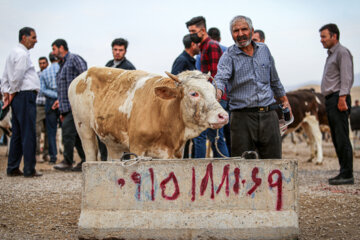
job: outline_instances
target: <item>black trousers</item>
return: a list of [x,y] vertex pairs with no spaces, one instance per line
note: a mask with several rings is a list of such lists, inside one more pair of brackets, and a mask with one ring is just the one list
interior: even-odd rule
[[241,156],[244,151],[257,151],[260,159],[281,159],[282,155],[282,147],[278,116],[275,111],[261,112],[239,112],[233,111],[230,118],[231,140],[231,157]]
[[339,97],[339,93],[333,93],[333,94],[326,96],[326,102],[325,100],[327,114],[330,128],[331,132],[332,139],[340,165],[340,174],[345,177],[353,177],[353,154],[352,147],[349,136],[349,120],[348,120],[351,109],[351,97],[349,96],[346,97],[346,102],[349,109],[346,111],[340,112],[337,106]]
[[26,177],[33,174],[35,170],[36,162],[35,153],[36,155],[36,102],[35,104],[37,93],[34,91],[21,91],[16,94],[11,103],[12,115],[11,124],[12,122],[12,134],[10,142],[10,147],[8,159],[7,173],[10,173],[19,167],[22,157],[24,157],[24,165],[23,172]]
[[85,154],[83,150],[81,141],[76,129],[72,113],[71,111],[64,115],[64,119],[62,123],[62,139],[64,147],[64,152],[63,154],[65,162],[66,160],[69,164],[73,164],[74,160],[73,161],[74,147],[76,147],[79,157],[80,155],[81,161],[85,161]]

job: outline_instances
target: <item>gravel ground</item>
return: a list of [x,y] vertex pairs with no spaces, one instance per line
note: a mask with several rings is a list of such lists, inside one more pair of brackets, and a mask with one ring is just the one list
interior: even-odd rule
[[[45,163],[37,164],[37,169],[45,174],[40,178],[26,179],[22,177],[7,177],[5,173],[7,157],[5,155],[5,147],[0,147],[0,239],[77,239],[77,225],[80,213],[81,199],[81,174],[72,172],[57,172]],[[299,215],[300,231],[300,239],[355,239],[360,239],[360,150],[355,151],[354,165],[355,185],[345,186],[331,186],[327,184],[327,179],[338,174],[338,163],[331,143],[324,143],[324,164],[320,166],[306,161],[310,155],[309,147],[304,142],[295,146],[286,138],[283,147],[283,158],[299,159],[299,185],[300,197],[299,201],[300,209]]]

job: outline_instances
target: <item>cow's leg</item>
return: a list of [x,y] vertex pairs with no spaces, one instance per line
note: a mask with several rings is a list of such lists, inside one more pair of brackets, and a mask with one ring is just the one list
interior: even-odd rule
[[78,133],[80,137],[84,152],[85,152],[86,161],[95,161],[97,160],[98,148],[95,131],[89,127],[84,124],[78,123],[76,120],[75,122]]
[[[304,121],[308,123],[310,132],[312,133],[309,133],[309,137],[311,135],[313,136],[313,140],[315,140],[316,147],[317,151],[317,157],[316,164],[322,164],[323,160],[322,143],[322,135],[320,130],[319,123],[315,116],[312,115],[310,116],[305,117]],[[315,147],[314,149],[314,156],[315,154]],[[310,144],[313,145],[315,144]]]
[[314,137],[312,133],[310,125],[309,126],[308,122],[303,122],[302,126],[303,132],[302,130],[302,134],[306,133],[305,134],[307,137],[306,143],[310,146],[310,158],[306,161],[308,162],[312,162],[312,161],[315,157],[315,144]]

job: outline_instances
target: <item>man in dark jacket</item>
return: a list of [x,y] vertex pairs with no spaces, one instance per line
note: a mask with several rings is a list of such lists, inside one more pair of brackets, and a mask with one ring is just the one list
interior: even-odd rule
[[184,71],[189,70],[196,70],[195,65],[195,61],[194,56],[200,53],[200,50],[197,44],[191,41],[190,34],[186,34],[183,39],[183,43],[185,48],[183,52],[177,57],[173,64],[172,68],[171,73],[176,75]]
[[[108,67],[119,68],[127,70],[136,70],[135,66],[128,60],[125,57],[125,53],[126,55],[128,45],[128,41],[122,38],[116,38],[118,39],[114,39],[111,45],[112,47],[112,51],[114,59],[107,62],[105,66]],[[106,161],[108,156],[106,145],[97,138],[98,140],[99,149],[102,161]]]
[[128,60],[125,57],[125,53],[126,55],[128,45],[128,41],[122,38],[118,38],[114,40],[113,41],[111,45],[112,47],[112,51],[114,59],[107,62],[106,67],[111,67],[124,69],[129,70],[134,70],[136,69],[132,63]]

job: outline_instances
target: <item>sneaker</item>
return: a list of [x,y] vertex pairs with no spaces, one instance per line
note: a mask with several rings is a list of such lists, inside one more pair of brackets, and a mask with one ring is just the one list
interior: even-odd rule
[[354,178],[352,177],[345,177],[338,175],[340,176],[334,177],[336,178],[329,179],[329,184],[332,185],[339,185],[350,184],[354,184]]
[[72,168],[72,164],[70,164],[65,160],[63,160],[63,161],[55,165],[54,164],[54,169],[62,171],[70,171]]
[[83,161],[79,162],[77,165],[70,170],[77,172],[81,172],[82,170],[82,166],[83,162],[84,162],[86,161]]
[[8,173],[7,172],[7,176],[11,177],[22,176],[23,174],[23,172],[21,170],[17,169],[13,170],[12,172]]

